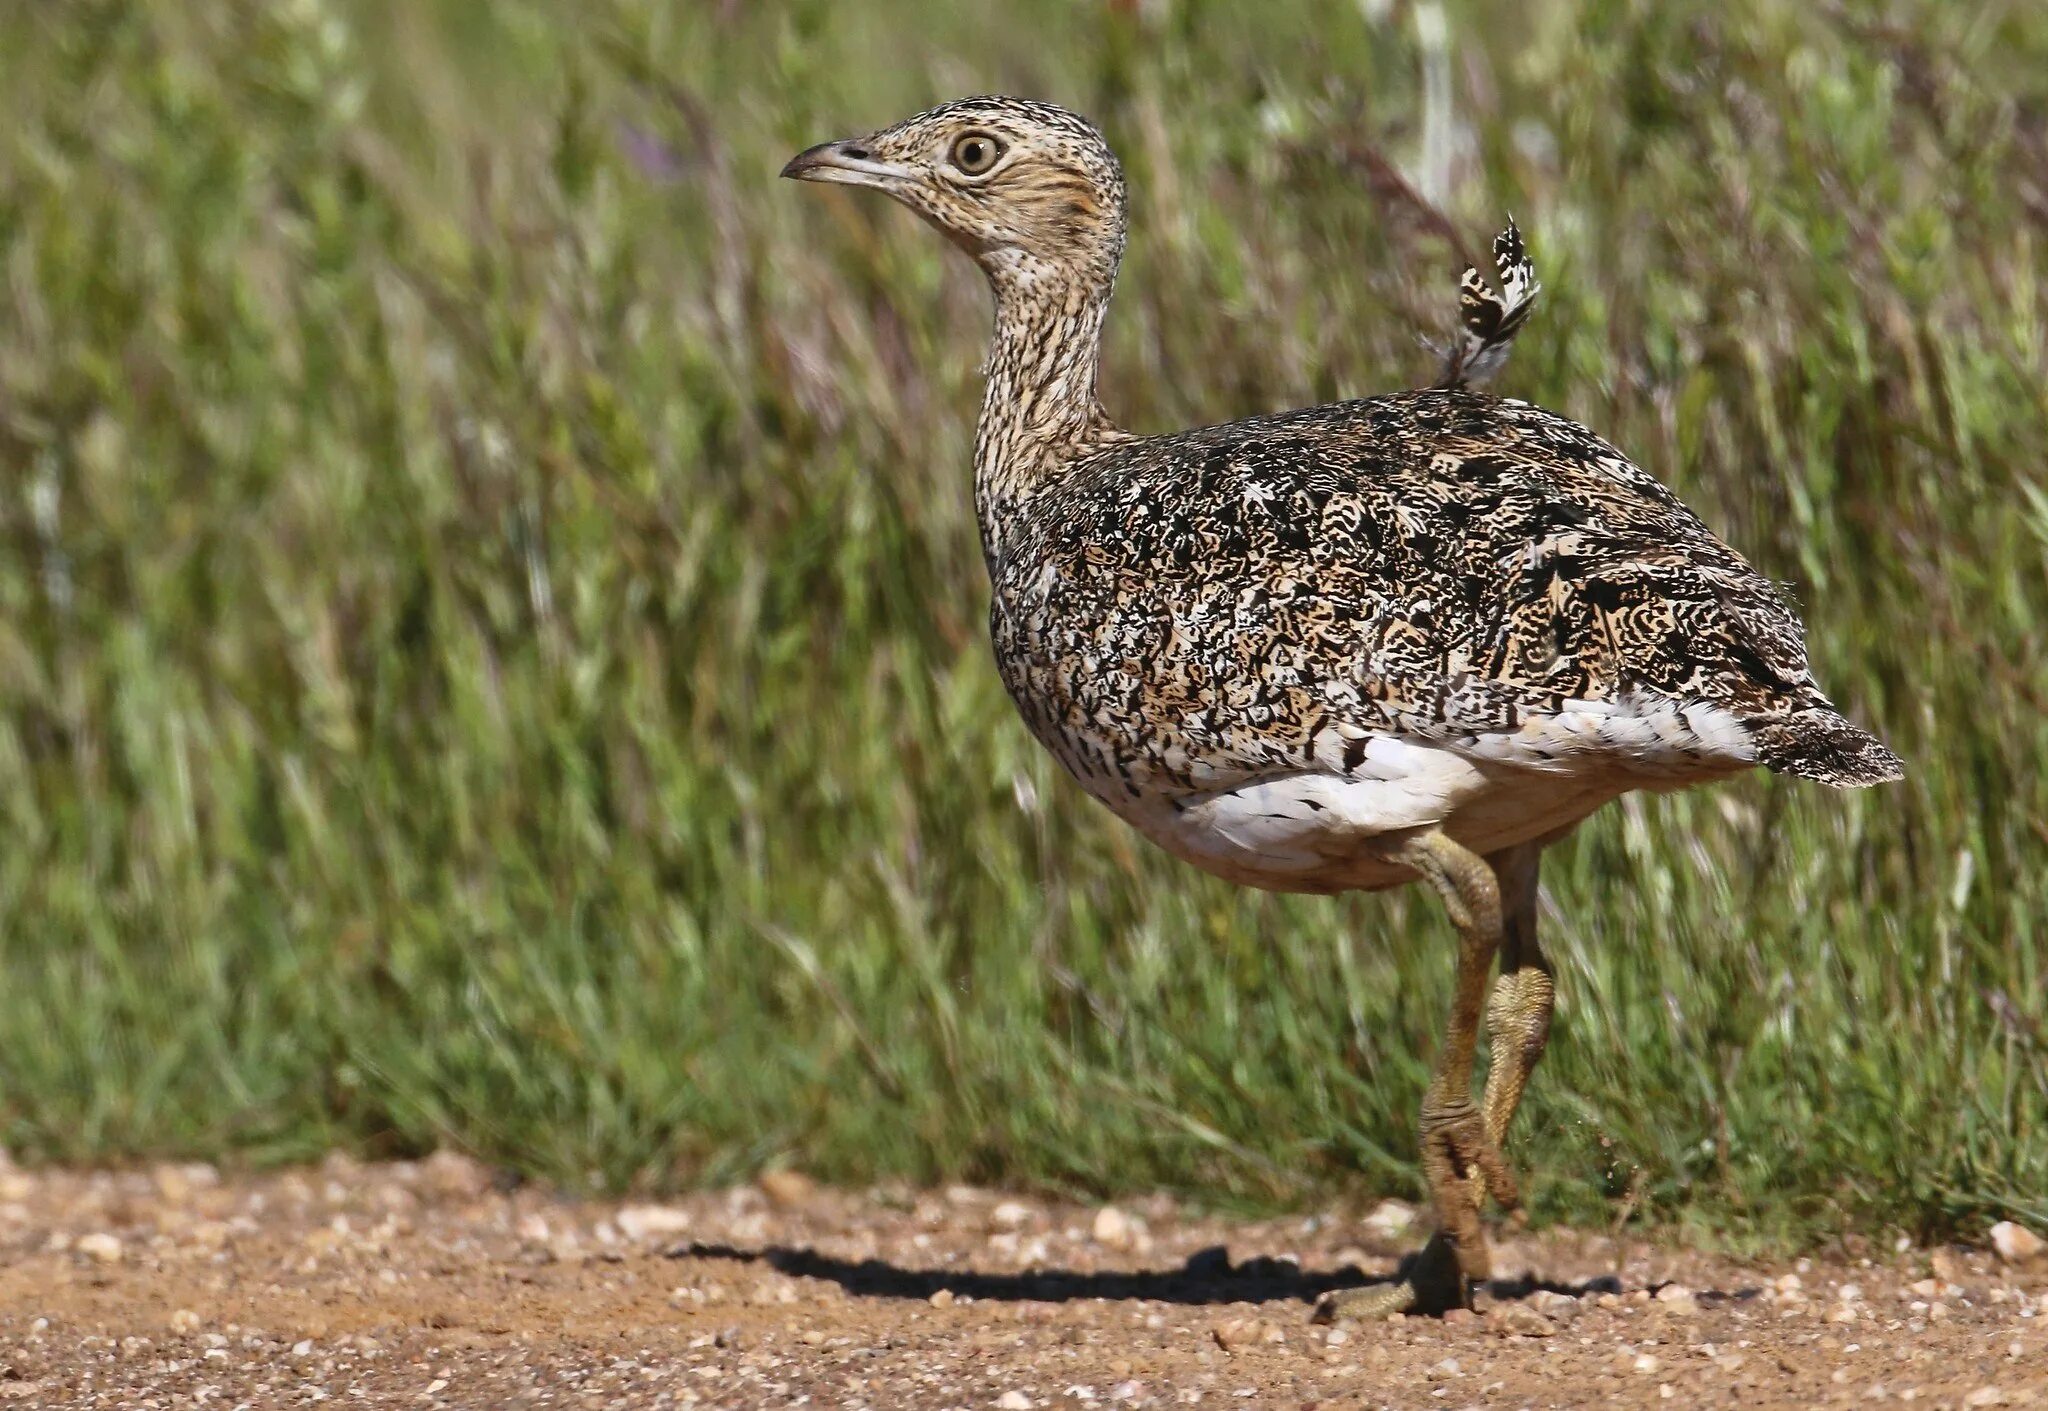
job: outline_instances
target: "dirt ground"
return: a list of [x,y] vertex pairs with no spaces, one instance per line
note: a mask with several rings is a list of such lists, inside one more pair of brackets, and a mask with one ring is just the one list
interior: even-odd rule
[[1331,1329],[1310,1322],[1318,1294],[1387,1275],[1415,1236],[1405,1207],[1252,1223],[1189,1218],[1162,1199],[1102,1210],[971,1191],[851,1194],[817,1189],[795,1174],[663,1205],[570,1201],[536,1188],[512,1189],[472,1162],[447,1154],[423,1162],[365,1166],[342,1160],[287,1173],[225,1180],[208,1166],[119,1173],[30,1172],[0,1163],[0,1401],[36,1407],[287,1407],[318,1403],[418,1407],[817,1407],[1336,1406],[1387,1407],[2048,1405],[2048,1268],[2009,1267],[1988,1250],[1849,1249],[1780,1269],[1582,1233],[1505,1236],[1497,1243],[1498,1282],[1477,1314]]

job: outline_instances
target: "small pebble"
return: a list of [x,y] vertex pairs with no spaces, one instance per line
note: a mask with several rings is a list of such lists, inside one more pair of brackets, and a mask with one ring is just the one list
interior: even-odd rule
[[1229,1320],[1212,1328],[1212,1336],[1217,1345],[1226,1351],[1234,1352],[1265,1340],[1267,1326],[1257,1319],[1242,1318]]
[[422,1181],[431,1191],[446,1197],[461,1199],[480,1197],[490,1190],[492,1180],[490,1170],[480,1162],[460,1152],[445,1148],[434,1151],[420,1166]]
[[635,1205],[622,1208],[615,1217],[616,1227],[626,1238],[636,1242],[653,1239],[671,1238],[683,1234],[690,1228],[692,1221],[689,1212],[679,1207],[659,1205]]
[[2001,1221],[1990,1228],[1989,1237],[1994,1250],[2001,1261],[2012,1267],[2028,1266],[2048,1256],[2048,1241],[2031,1230],[2012,1221]]
[[765,1171],[757,1178],[757,1184],[772,1205],[785,1210],[798,1208],[810,1204],[817,1195],[816,1182],[802,1172],[786,1168]]
[[78,1239],[76,1249],[98,1263],[109,1264],[120,1262],[124,1253],[123,1241],[107,1232],[92,1232]]
[[1119,1250],[1128,1249],[1133,1242],[1134,1232],[1132,1220],[1114,1205],[1108,1205],[1098,1210],[1091,1225],[1091,1235],[1095,1242],[1109,1248]]
[[1552,1337],[1557,1331],[1556,1324],[1543,1313],[1523,1302],[1503,1302],[1489,1309],[1486,1318],[1489,1326],[1505,1336]]
[[999,1411],[1031,1411],[1032,1401],[1026,1394],[1016,1390],[1010,1390],[1002,1394],[995,1403]]
[[1362,1228],[1380,1239],[1388,1241],[1398,1240],[1407,1235],[1416,1223],[1417,1215],[1415,1208],[1401,1201],[1389,1199],[1380,1202],[1362,1221]]
[[1695,1295],[1690,1288],[1676,1283],[1663,1285],[1657,1292],[1654,1299],[1669,1312],[1680,1316],[1696,1314],[1700,1309]]

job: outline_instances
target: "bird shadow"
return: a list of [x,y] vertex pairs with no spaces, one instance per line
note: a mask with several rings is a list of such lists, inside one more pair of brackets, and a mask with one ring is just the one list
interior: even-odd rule
[[[1083,1271],[1054,1268],[1005,1273],[961,1269],[907,1268],[880,1259],[846,1260],[809,1248],[775,1246],[749,1250],[721,1244],[690,1243],[668,1250],[668,1257],[764,1264],[788,1276],[832,1281],[854,1297],[928,1300],[937,1293],[990,1302],[1065,1302],[1086,1299],[1148,1301],[1192,1306],[1296,1301],[1311,1304],[1333,1291],[1392,1283],[1407,1275],[1412,1255],[1392,1274],[1373,1276],[1353,1266],[1327,1271],[1307,1271],[1291,1260],[1260,1257],[1234,1264],[1222,1245],[1198,1250],[1177,1268],[1134,1271]],[[1544,1289],[1577,1297],[1622,1290],[1620,1280],[1609,1275],[1574,1283],[1523,1277],[1489,1282],[1487,1292],[1497,1299],[1522,1299]]]

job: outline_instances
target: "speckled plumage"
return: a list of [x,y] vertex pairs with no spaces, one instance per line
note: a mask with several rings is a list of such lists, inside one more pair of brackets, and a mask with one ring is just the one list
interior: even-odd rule
[[[1796,619],[1775,590],[1658,484],[1584,429],[1523,403],[1432,389],[1109,446],[1079,459],[1035,497],[992,564],[996,657],[1030,727],[1099,798],[1144,819],[1155,798],[1184,809],[1217,792],[1306,773],[1356,778],[1380,736],[1437,747],[1550,793],[1580,777],[1611,791],[1711,777],[1757,762],[1850,783],[1891,769],[1889,756],[1838,718],[1809,673]],[[1512,826],[1475,842],[1483,851],[1524,840]]]
[[[1488,1267],[1478,1200],[1515,1198],[1499,1145],[1549,1032],[1553,986],[1535,934],[1536,862],[1544,845],[1623,792],[1708,781],[1757,764],[1848,788],[1899,777],[1898,760],[1834,709],[1810,674],[1799,620],[1785,598],[1659,483],[1590,431],[1547,411],[1473,390],[1498,368],[1538,289],[1513,226],[1495,244],[1501,295],[1467,271],[1460,340],[1437,387],[1142,438],[1117,428],[1095,397],[1102,326],[1125,236],[1125,187],[1115,157],[1090,123],[1052,105],[983,97],[944,105],[867,137],[810,148],[784,174],[880,188],[929,220],[979,263],[994,293],[996,316],[974,458],[976,505],[992,587],[991,628],[997,666],[1026,723],[1087,790],[1163,847],[1219,875],[1259,887],[1323,893],[1424,879],[1441,894],[1462,938],[1451,1018],[1422,1114],[1422,1159],[1442,1226],[1421,1264],[1398,1287],[1345,1301],[1352,1314],[1460,1303]],[[1485,976],[1497,954],[1502,969],[1486,1012],[1495,1035],[1482,1114],[1468,1092]]]

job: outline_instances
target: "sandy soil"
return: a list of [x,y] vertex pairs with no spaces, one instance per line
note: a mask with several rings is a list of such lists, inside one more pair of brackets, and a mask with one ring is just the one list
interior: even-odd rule
[[1103,1211],[966,1190],[918,1193],[820,1191],[796,1175],[662,1205],[581,1202],[505,1185],[462,1157],[372,1167],[335,1159],[316,1169],[225,1180],[206,1166],[123,1173],[27,1172],[0,1164],[0,1401],[38,1407],[290,1407],[320,1402],[417,1407],[764,1407],[1393,1406],[2048,1406],[2048,1269],[2009,1268],[1987,1250],[1855,1250],[1769,1268],[1626,1240],[1558,1232],[1502,1238],[1497,1263],[1518,1278],[1495,1285],[1477,1314],[1344,1329],[1313,1325],[1310,1310],[1322,1291],[1387,1275],[1415,1235],[1391,1203],[1361,1220],[1329,1216],[1237,1223],[1187,1217],[1161,1199]]

